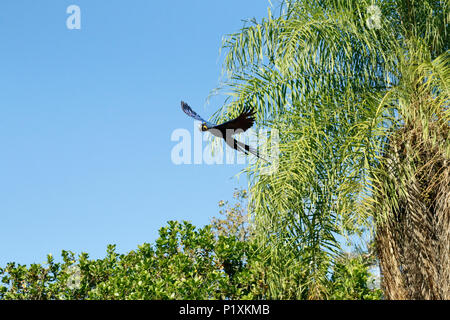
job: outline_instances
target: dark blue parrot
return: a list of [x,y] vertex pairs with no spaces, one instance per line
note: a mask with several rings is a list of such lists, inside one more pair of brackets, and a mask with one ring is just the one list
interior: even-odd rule
[[250,153],[262,159],[256,150],[249,146],[237,140],[232,137],[235,133],[244,132],[252,126],[255,120],[254,116],[255,112],[252,108],[246,107],[242,110],[241,114],[236,118],[218,125],[209,122],[205,120],[192,110],[188,104],[182,101],[181,106],[182,110],[189,116],[201,122],[200,130],[204,132],[207,131],[219,138],[223,138],[228,145],[238,151],[243,152],[247,155]]

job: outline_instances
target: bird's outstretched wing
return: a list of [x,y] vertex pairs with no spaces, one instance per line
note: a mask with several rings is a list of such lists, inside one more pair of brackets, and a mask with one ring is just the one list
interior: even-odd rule
[[255,120],[254,116],[255,112],[251,107],[245,107],[241,113],[238,117],[229,121],[223,123],[214,127],[216,129],[226,131],[227,129],[236,130],[234,131],[240,130],[245,131],[254,125]]
[[182,101],[181,102],[181,107],[184,112],[185,113],[189,116],[197,120],[203,122],[201,123],[205,123],[210,127],[216,126],[213,124],[205,120],[201,117],[194,111],[191,108],[188,104]]

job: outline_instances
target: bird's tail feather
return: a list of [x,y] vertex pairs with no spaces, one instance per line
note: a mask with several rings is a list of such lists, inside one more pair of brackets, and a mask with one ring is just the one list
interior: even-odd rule
[[234,144],[233,148],[239,151],[243,152],[247,155],[252,154],[256,156],[258,158],[263,160],[267,162],[270,162],[262,157],[261,156],[257,150],[252,147],[234,139]]

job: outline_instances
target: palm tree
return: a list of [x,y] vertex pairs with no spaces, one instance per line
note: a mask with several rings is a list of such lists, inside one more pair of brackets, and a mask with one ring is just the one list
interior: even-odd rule
[[250,20],[242,30],[225,38],[224,87],[230,97],[215,116],[218,122],[236,115],[243,106],[250,104],[257,109],[258,125],[279,132],[279,170],[271,175],[264,174],[265,162],[259,161],[247,168],[251,180],[251,201],[257,236],[261,249],[266,251],[265,278],[269,298],[327,298],[327,285],[330,268],[341,254],[342,236],[351,241],[364,234],[373,234],[382,274],[382,285],[386,298],[401,299],[450,299],[449,170],[449,40],[449,2],[433,0],[386,0],[382,1],[352,0],[290,1],[280,4],[280,12],[275,18],[269,8],[268,17],[260,22]]

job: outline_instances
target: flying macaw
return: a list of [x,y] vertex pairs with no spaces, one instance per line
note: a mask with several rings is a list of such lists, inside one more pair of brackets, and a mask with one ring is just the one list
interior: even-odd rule
[[252,108],[246,107],[242,110],[241,114],[236,118],[218,125],[209,122],[205,120],[192,110],[188,104],[182,101],[181,106],[182,110],[189,116],[201,122],[200,130],[204,132],[209,132],[215,136],[224,139],[227,145],[238,151],[243,152],[247,155],[250,153],[262,159],[255,149],[233,138],[232,136],[237,133],[244,132],[252,126],[255,120],[254,116],[255,112]]

